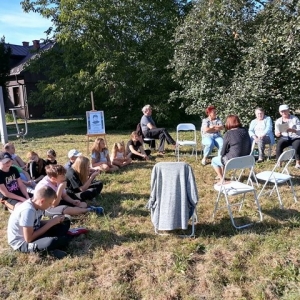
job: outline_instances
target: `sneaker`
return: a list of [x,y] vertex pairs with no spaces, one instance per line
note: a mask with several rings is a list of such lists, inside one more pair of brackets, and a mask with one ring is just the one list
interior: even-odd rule
[[201,164],[205,166],[206,164],[206,158],[205,157],[201,160]]
[[91,211],[95,212],[95,213],[100,215],[103,214],[104,214],[104,210],[103,207],[100,207],[90,206]]
[[57,249],[51,251],[49,251],[49,255],[50,255],[58,259],[61,259],[67,256],[67,253],[61,250]]
[[296,164],[295,167],[296,169],[300,169],[300,164]]

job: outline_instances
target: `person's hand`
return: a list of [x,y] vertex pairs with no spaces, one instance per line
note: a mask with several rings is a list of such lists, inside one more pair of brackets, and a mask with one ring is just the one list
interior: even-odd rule
[[81,201],[79,200],[74,200],[73,203],[73,205],[80,207]]
[[146,154],[144,158],[146,159],[144,160],[149,160],[149,158]]
[[290,128],[289,128],[285,131],[295,133],[297,132],[296,129]]
[[60,224],[61,223],[65,220],[65,216],[64,215],[60,215],[60,216],[55,217],[50,220],[49,222],[53,223],[52,225]]
[[92,178],[90,179],[93,179],[100,174],[100,170],[97,170],[93,172],[90,177]]

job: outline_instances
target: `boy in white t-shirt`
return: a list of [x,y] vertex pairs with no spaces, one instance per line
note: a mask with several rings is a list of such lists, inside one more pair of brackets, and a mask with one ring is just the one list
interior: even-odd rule
[[45,221],[41,219],[45,210],[51,206],[56,197],[56,192],[51,187],[43,186],[35,192],[34,197],[25,201],[14,210],[9,218],[7,231],[8,241],[9,245],[15,250],[25,253],[47,251],[56,258],[62,258],[67,255],[64,251],[58,250],[67,246],[70,240],[70,237],[66,235],[70,227],[70,220],[66,219],[64,215]]

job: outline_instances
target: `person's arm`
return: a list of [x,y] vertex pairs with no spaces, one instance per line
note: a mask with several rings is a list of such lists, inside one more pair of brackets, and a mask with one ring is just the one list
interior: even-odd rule
[[93,152],[91,157],[92,167],[96,167],[102,165],[103,163],[104,162],[99,162],[97,159],[96,153],[94,152]]
[[129,148],[131,152],[132,153],[143,158],[147,157],[147,156],[142,146],[139,147],[139,149],[141,152],[136,151],[133,146],[134,145],[129,145]]
[[254,140],[256,140],[257,137],[254,130],[255,126],[256,120],[252,120],[250,124],[248,132],[250,137]]
[[282,135],[279,129],[279,125],[282,124],[282,118],[280,118],[276,120],[275,123],[275,136],[279,138]]
[[0,191],[2,195],[8,198],[20,201],[20,202],[24,202],[26,199],[26,198],[19,196],[13,193],[9,192],[4,184],[0,184]]
[[15,155],[14,159],[20,167],[24,168],[25,166],[26,168],[26,163],[17,155]]
[[26,198],[27,199],[29,199],[30,198],[27,191],[27,188],[23,182],[20,177],[16,179],[18,180],[17,181],[20,189],[22,193]]
[[22,228],[24,239],[27,243],[30,243],[34,241],[44,234],[52,227],[64,221],[65,217],[64,215],[59,217],[53,218],[45,222],[44,225],[35,231],[33,227],[22,227]]
[[229,143],[228,132],[226,132],[223,138],[223,144],[222,148],[221,153],[220,152],[221,157],[225,156],[226,152],[227,154],[227,150]]
[[219,126],[221,125],[213,125],[212,126],[211,121],[210,122],[211,125],[209,127],[208,124],[208,120],[207,118],[202,120],[201,132],[206,133],[215,133],[220,131],[221,129],[218,128],[223,128],[223,125]]
[[88,179],[83,185],[79,187],[80,191],[84,192],[85,191],[89,188],[91,184],[95,177],[99,175],[100,174],[100,170],[97,170],[93,172]]

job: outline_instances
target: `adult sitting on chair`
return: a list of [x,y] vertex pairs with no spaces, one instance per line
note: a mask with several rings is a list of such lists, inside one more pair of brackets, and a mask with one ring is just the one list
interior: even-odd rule
[[212,105],[207,107],[205,111],[208,117],[202,120],[201,132],[202,138],[202,143],[204,147],[203,154],[202,165],[206,165],[206,159],[210,154],[215,146],[219,149],[218,154],[219,155],[222,148],[223,142],[220,131],[224,129],[222,122],[217,116],[216,113],[216,108]]
[[281,118],[277,119],[275,123],[275,137],[279,138],[277,143],[276,150],[276,158],[277,160],[285,148],[291,146],[295,151],[296,168],[300,170],[300,123],[299,119],[295,116],[290,114],[288,105],[279,105],[279,111],[281,115]]
[[221,151],[221,155],[213,158],[211,163],[215,170],[218,176],[219,183],[221,183],[223,176],[223,172],[225,164],[231,159],[237,157],[245,156],[250,154],[251,150],[251,140],[247,131],[241,124],[239,117],[236,115],[229,115],[226,120],[225,127],[227,131],[224,136],[224,142]]
[[159,154],[165,154],[164,149],[165,140],[166,140],[168,144],[176,145],[176,143],[165,128],[157,128],[155,123],[152,117],[152,109],[150,105],[145,105],[142,110],[143,114],[144,114],[141,119],[141,122],[140,120],[142,130],[144,137],[149,138],[159,139],[160,140],[159,149],[158,147]]
[[274,133],[273,135],[272,128],[272,119],[264,114],[264,109],[259,107],[255,109],[255,111],[256,119],[252,120],[250,124],[249,130],[249,134],[252,140],[256,141],[255,142],[258,146],[258,158],[257,163],[261,162],[264,160],[264,156],[265,144],[271,144],[271,145],[275,144]]

